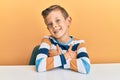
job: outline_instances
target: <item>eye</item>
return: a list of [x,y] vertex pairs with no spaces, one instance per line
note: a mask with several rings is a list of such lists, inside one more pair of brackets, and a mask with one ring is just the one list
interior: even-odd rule
[[50,27],[52,26],[52,23],[48,23],[47,26]]
[[57,19],[56,22],[60,22],[60,19]]

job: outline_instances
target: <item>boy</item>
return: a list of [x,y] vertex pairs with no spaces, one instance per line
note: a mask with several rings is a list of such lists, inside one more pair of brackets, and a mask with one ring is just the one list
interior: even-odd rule
[[61,67],[65,69],[70,69],[81,73],[85,73],[85,74],[89,73],[90,69],[90,62],[86,49],[84,45],[84,40],[79,40],[75,38],[74,37],[69,35],[69,30],[68,30],[72,20],[70,16],[68,14],[64,8],[58,5],[53,5],[49,7],[42,11],[42,15],[44,19],[45,25],[46,23],[47,28],[51,34],[51,36],[45,36],[42,40],[39,49],[39,53],[36,58],[36,70],[39,72],[50,70],[54,68]]

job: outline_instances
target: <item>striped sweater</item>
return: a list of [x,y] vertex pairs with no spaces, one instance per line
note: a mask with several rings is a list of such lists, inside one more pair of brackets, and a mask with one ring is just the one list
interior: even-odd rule
[[[88,74],[90,70],[90,62],[89,57],[87,53],[86,48],[84,44],[84,40],[78,40],[73,38],[73,36],[71,36],[71,40],[68,43],[64,44],[60,42],[54,38],[50,36],[45,36],[41,42],[39,49],[39,53],[36,58],[36,62],[35,60],[36,64],[35,63],[36,67],[36,70],[39,72],[50,70],[54,68],[61,67],[65,69],[69,69],[82,73]],[[72,46],[72,50],[76,52],[77,54],[77,58],[75,59],[70,59],[66,60],[63,54],[69,49],[70,44],[74,45]],[[62,51],[61,50],[62,54],[56,56],[50,57],[48,56],[50,48],[51,49],[56,49],[56,44],[58,44]]]

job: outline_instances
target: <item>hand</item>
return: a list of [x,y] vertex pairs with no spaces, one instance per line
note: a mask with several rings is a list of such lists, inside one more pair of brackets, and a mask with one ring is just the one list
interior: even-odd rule
[[71,57],[72,58],[76,59],[77,57],[77,53],[74,51],[72,51],[72,46],[71,44],[68,50],[69,53]]
[[56,46],[56,50],[54,49],[49,50],[49,54],[48,52],[49,57],[51,57],[56,56],[61,54],[61,50],[59,46],[58,47],[58,43]]
[[64,55],[66,59],[76,59],[77,55],[78,54],[74,51],[72,51],[72,46],[71,44],[68,50]]

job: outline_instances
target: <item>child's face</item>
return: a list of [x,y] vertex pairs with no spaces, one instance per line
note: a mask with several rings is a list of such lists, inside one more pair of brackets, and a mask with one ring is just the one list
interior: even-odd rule
[[63,15],[60,10],[55,10],[50,13],[48,15],[44,20],[45,20],[45,24],[46,24],[48,29],[52,36],[58,39],[59,38],[61,38],[65,36],[68,36],[68,28],[71,22],[71,18],[69,17],[65,19],[63,16]]

